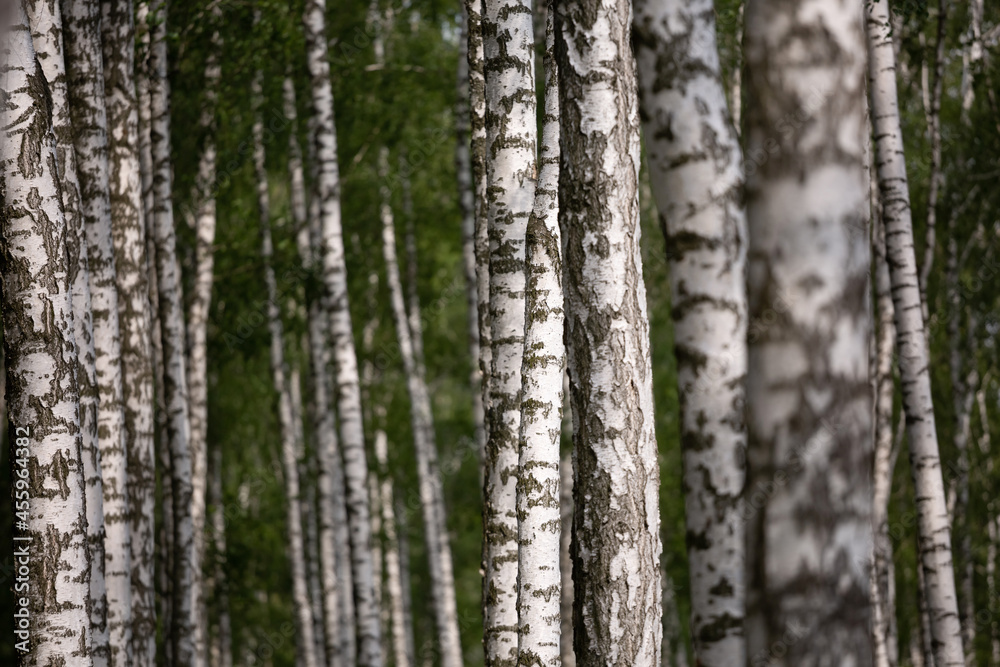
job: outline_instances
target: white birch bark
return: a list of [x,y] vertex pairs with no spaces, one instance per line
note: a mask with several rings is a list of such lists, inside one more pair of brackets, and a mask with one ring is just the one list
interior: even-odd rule
[[187,313],[187,366],[192,478],[192,499],[191,512],[194,537],[192,595],[196,618],[194,642],[199,662],[204,665],[208,658],[206,593],[202,565],[205,557],[207,468],[208,387],[207,382],[207,329],[212,294],[216,221],[216,170],[217,152],[215,143],[216,111],[221,73],[219,58],[223,47],[220,35],[221,9],[219,0],[213,0],[208,13],[213,25],[204,71],[204,96],[198,126],[204,137],[195,180],[195,249],[193,286]]
[[654,2],[643,0],[637,3],[634,24],[642,109],[652,189],[658,207],[670,265],[671,297],[681,416],[686,522],[691,594],[691,634],[695,661],[704,666],[740,665],[747,659],[743,622],[745,612],[744,527],[741,498],[745,480],[746,425],[743,412],[746,369],[747,300],[744,280],[747,238],[743,193],[742,152],[728,110],[721,72],[711,0]]
[[525,239],[525,323],[521,378],[518,479],[516,492],[518,556],[518,666],[561,665],[560,638],[561,572],[560,455],[565,357],[561,243],[558,213],[559,159],[559,107],[558,78],[554,50],[554,14],[551,5],[545,19],[544,101],[538,181]]
[[388,439],[384,430],[379,429],[376,433],[374,449],[380,472],[380,498],[383,528],[385,537],[385,566],[386,590],[391,619],[393,664],[397,667],[412,667],[412,661],[407,642],[407,629],[410,621],[405,611],[398,530],[396,525],[395,506],[393,490],[393,481],[388,470]]
[[561,159],[560,186],[560,220],[563,237],[564,282],[575,457],[574,579],[576,660],[583,667],[659,664],[662,630],[659,518],[659,475],[654,428],[649,330],[640,249],[638,186],[640,153],[639,116],[634,59],[630,56],[631,8],[626,0],[574,0],[558,7],[556,47],[560,79]]
[[96,667],[108,664],[108,644],[106,598],[104,575],[104,530],[103,499],[97,419],[98,398],[87,248],[76,163],[73,130],[68,102],[60,7],[58,3],[33,1],[25,3],[31,28],[33,46],[44,76],[49,83],[49,92],[52,103],[52,121],[61,182],[60,197],[65,218],[69,276],[72,283],[73,321],[77,357],[75,370],[79,396],[79,411],[81,434],[81,457],[86,490],[87,536],[90,570],[90,603],[92,654]]
[[893,560],[893,548],[889,533],[888,517],[893,471],[893,408],[894,400],[893,359],[896,334],[889,271],[886,256],[884,228],[876,211],[873,217],[876,227],[872,232],[877,328],[874,376],[875,380],[875,408],[872,522],[873,530],[873,567],[871,577],[874,661],[875,667],[890,667],[896,664],[898,651],[890,634],[891,620],[895,614],[894,601],[889,592],[893,589],[889,577],[894,577]]
[[[317,464],[318,518],[318,532],[322,590],[325,650],[331,667],[352,667],[356,660],[356,632],[350,557],[350,541],[344,492],[344,475],[332,404],[332,379],[329,371],[331,358],[328,343],[329,307],[327,297],[322,291],[320,271],[323,244],[319,211],[319,198],[315,190],[311,199],[306,206],[304,178],[296,130],[297,118],[294,84],[287,77],[283,85],[284,112],[293,129],[290,135],[289,158],[293,216],[296,226],[304,226],[306,233],[296,235],[300,257],[310,276],[307,293],[308,307],[308,335],[312,391],[311,400]],[[310,138],[310,162],[314,168],[314,189],[316,184],[315,161],[315,143],[316,123],[311,120],[309,124]]]
[[484,54],[487,175],[487,221],[489,244],[489,302],[491,336],[491,369],[488,375],[488,430],[484,464],[483,546],[484,596],[484,642],[486,667],[509,667],[517,661],[517,575],[518,569],[516,495],[520,414],[519,396],[524,342],[525,232],[534,199],[537,139],[534,70],[534,36],[530,0],[485,0],[481,24]]
[[418,364],[402,286],[396,248],[395,228],[388,184],[388,150],[383,146],[379,152],[378,163],[381,185],[380,190],[383,251],[394,321],[406,378],[406,383],[411,406],[411,420],[415,449],[420,497],[439,649],[442,667],[460,667],[462,662],[452,558],[448,537],[440,469],[438,463],[429,390]]
[[109,192],[109,146],[105,96],[105,81],[101,43],[100,0],[64,0],[62,4],[69,105],[71,112],[89,266],[98,393],[98,423],[104,518],[104,553],[110,665],[128,665],[131,660],[131,558],[127,464],[125,434],[119,309]]
[[951,552],[950,533],[934,418],[929,371],[929,356],[913,242],[913,231],[895,78],[895,58],[892,48],[890,16],[887,1],[866,2],[870,90],[873,126],[876,139],[876,165],[883,207],[887,255],[891,281],[897,339],[898,359],[918,514],[919,554],[936,660],[937,667],[957,667],[964,664],[964,659]]
[[747,649],[749,662],[804,667],[871,664],[869,563],[872,545],[871,507],[872,409],[868,371],[869,341],[869,251],[870,185],[865,179],[867,119],[864,80],[865,57],[862,15],[856,6],[811,0],[796,4],[761,0],[747,5],[745,43],[748,102],[744,124],[747,155],[771,152],[769,160],[747,174],[748,262],[748,297],[750,320],[769,323],[749,336],[747,386],[748,423],[747,538]]
[[330,78],[324,11],[326,0],[307,0],[303,19],[307,46],[307,62],[312,88],[312,110],[316,120],[315,151],[323,244],[323,279],[329,301],[329,330],[335,370],[336,394],[344,461],[345,495],[350,533],[353,592],[357,618],[358,662],[362,667],[380,667],[382,663],[380,616],[374,587],[367,487],[367,464],[364,440],[359,374],[348,300],[347,281],[339,195],[340,188],[332,89]]
[[153,520],[155,505],[155,455],[153,437],[153,373],[151,356],[149,288],[147,278],[146,236],[143,212],[138,139],[138,112],[135,84],[135,24],[132,4],[103,0],[101,17],[110,167],[109,186],[121,336],[125,444],[128,473],[126,485],[130,515],[131,646],[123,647],[135,667],[153,667],[155,663],[155,608]]
[[264,123],[260,108],[262,104],[262,72],[258,70],[253,80],[251,93],[255,109],[253,128],[253,156],[265,282],[267,293],[267,320],[271,338],[270,347],[271,372],[278,401],[278,412],[281,435],[281,453],[285,486],[289,557],[291,561],[292,591],[303,667],[318,667],[315,650],[312,612],[309,598],[300,499],[300,485],[297,456],[299,448],[297,438],[291,393],[286,375],[283,334],[276,280],[272,263],[273,247],[270,226],[270,208],[267,173],[265,164]]
[[192,464],[189,446],[190,432],[188,392],[185,359],[185,333],[181,277],[177,259],[172,197],[172,171],[170,157],[169,83],[167,73],[166,0],[151,0],[149,7],[151,31],[149,96],[154,230],[159,318],[161,329],[163,364],[163,391],[166,420],[165,432],[169,450],[171,515],[170,618],[167,626],[172,664],[187,667],[196,663],[194,624],[196,620],[192,594],[194,543],[191,509],[192,487]]
[[66,245],[67,227],[60,200],[59,164],[48,86],[32,45],[31,32],[22,2],[6,5],[0,17],[8,28],[2,90],[5,102],[0,113],[0,181],[4,190],[0,224],[7,415],[9,422],[15,536],[12,563],[25,570],[10,583],[18,599],[27,598],[25,624],[16,619],[16,641],[25,641],[18,663],[27,667],[59,664],[68,667],[92,666],[89,564],[85,486],[76,373],[77,353],[74,337],[72,279]]
[[[937,205],[943,178],[942,170],[941,103],[943,84],[947,14],[947,3],[943,0],[938,0],[937,12],[935,49],[928,96],[926,103],[927,133],[931,148],[930,172],[928,185],[924,256],[919,275],[919,284],[922,303],[923,321],[928,321],[929,313],[926,294],[928,282],[933,265],[936,247],[936,235]],[[925,90],[929,89],[925,83]]]

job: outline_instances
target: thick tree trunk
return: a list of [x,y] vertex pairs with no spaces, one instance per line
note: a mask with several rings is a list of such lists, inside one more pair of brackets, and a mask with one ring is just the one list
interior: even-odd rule
[[263,102],[262,91],[262,73],[258,70],[252,84],[252,93],[255,109],[253,132],[253,157],[261,239],[267,297],[267,318],[270,335],[270,353],[271,371],[278,402],[278,413],[281,436],[281,454],[285,484],[288,551],[291,562],[292,593],[303,667],[318,667],[313,634],[313,619],[309,598],[300,501],[300,485],[297,454],[299,450],[291,392],[286,375],[283,334],[276,280],[273,265],[273,247],[270,228],[270,208],[267,173],[265,163],[264,124],[260,108]]
[[10,19],[3,84],[5,103],[0,111],[0,181],[4,190],[0,228],[7,410],[15,518],[14,557],[19,566],[30,566],[26,590],[19,590],[28,619],[17,625],[25,653],[19,653],[18,664],[26,666],[92,667],[91,599],[84,470],[81,454],[79,399],[76,377],[77,353],[74,338],[72,281],[66,246],[67,228],[60,199],[57,152],[48,87],[34,51],[24,5],[19,2],[6,8],[4,20]]
[[536,171],[536,109],[534,75],[534,37],[530,0],[485,0],[480,30],[484,43],[486,150],[490,157],[487,163],[487,221],[489,242],[489,301],[492,352],[488,391],[488,434],[484,460],[483,555],[484,646],[486,667],[507,667],[517,660],[517,575],[518,569],[516,495],[520,415],[519,396],[524,338],[525,237],[527,221],[533,206]]
[[367,486],[367,464],[365,448],[358,367],[349,307],[339,194],[340,189],[332,89],[330,79],[324,11],[326,0],[307,0],[304,15],[308,66],[312,88],[312,105],[316,123],[316,160],[318,172],[317,184],[322,222],[323,251],[322,256],[323,278],[329,301],[329,331],[332,341],[338,411],[344,459],[346,501],[350,533],[354,600],[356,607],[359,664],[363,667],[381,667],[383,661],[379,610],[374,588]]
[[420,497],[431,582],[431,587],[442,667],[460,667],[462,659],[451,552],[448,538],[442,484],[435,439],[429,389],[418,363],[413,343],[411,324],[408,318],[396,249],[395,230],[388,183],[388,150],[382,147],[378,157],[378,168],[382,185],[380,189],[383,250],[393,315],[411,406],[411,418],[415,449]]
[[69,105],[71,112],[88,255],[99,402],[98,422],[104,517],[104,553],[110,665],[128,665],[131,661],[131,552],[125,440],[119,307],[109,193],[108,128],[105,99],[105,81],[101,43],[100,0],[62,0]]
[[560,665],[561,544],[560,487],[560,455],[565,357],[561,243],[558,213],[559,159],[559,85],[554,50],[554,12],[550,6],[545,22],[544,109],[538,179],[533,206],[526,229],[525,252],[525,324],[521,384],[519,451],[517,494],[518,540],[518,664],[527,667],[533,665]]
[[900,374],[918,513],[919,554],[926,586],[921,589],[926,595],[938,667],[957,667],[964,664],[951,552],[950,533],[935,425],[930,382],[928,345],[924,325],[913,241],[913,232],[895,77],[895,58],[892,48],[890,18],[887,1],[866,3],[872,117],[876,142],[876,164],[882,200],[888,262],[891,280]]
[[154,667],[156,625],[153,539],[155,499],[155,459],[153,411],[154,392],[151,354],[149,289],[147,280],[146,231],[143,214],[138,137],[138,112],[135,83],[135,26],[132,4],[102,0],[102,23],[105,87],[109,127],[110,197],[120,320],[126,455],[128,471],[126,488],[130,513],[132,660],[135,667]]
[[222,49],[222,40],[220,36],[221,10],[218,0],[213,0],[209,11],[213,25],[204,72],[204,96],[198,128],[205,138],[201,150],[195,182],[195,261],[193,286],[187,313],[187,355],[188,397],[190,421],[190,447],[192,467],[192,502],[191,511],[194,539],[192,592],[195,617],[195,650],[201,664],[206,664],[208,656],[207,628],[208,624],[202,566],[206,549],[206,493],[208,480],[207,437],[208,386],[207,381],[207,329],[212,292],[216,222],[216,168],[217,154],[215,142],[216,112],[221,71],[219,59]]
[[[471,362],[470,385],[472,389],[473,413],[477,451],[482,455],[486,440],[485,415],[483,400],[483,374],[479,364],[480,357],[479,290],[476,249],[477,213],[476,189],[474,181],[472,150],[470,139],[472,118],[470,109],[471,99],[476,93],[472,91],[469,64],[469,23],[468,8],[463,4],[459,41],[460,50],[457,80],[457,103],[455,108],[456,142],[455,159],[461,215],[463,269],[466,281],[468,341]],[[482,83],[480,70],[478,85]]]
[[49,88],[59,170],[62,175],[60,193],[66,227],[67,266],[71,282],[74,336],[77,357],[75,371],[79,396],[79,414],[81,433],[81,455],[86,492],[87,534],[90,571],[90,603],[92,653],[96,667],[106,666],[108,659],[108,643],[106,597],[104,574],[104,527],[103,498],[98,435],[98,402],[87,242],[83,219],[74,145],[74,135],[69,108],[62,34],[62,23],[59,3],[34,1],[26,3],[34,48]]
[[161,327],[163,362],[163,393],[166,410],[166,438],[169,446],[171,519],[170,619],[167,625],[172,664],[184,667],[196,664],[194,625],[195,619],[192,594],[194,543],[191,509],[192,487],[192,465],[189,444],[190,431],[188,393],[185,359],[185,333],[181,277],[177,258],[172,196],[172,169],[170,159],[169,81],[167,73],[166,0],[153,0],[150,4],[151,39],[150,78],[151,142],[155,232],[159,318]]
[[888,515],[893,473],[893,405],[894,400],[893,359],[896,334],[889,271],[886,256],[884,228],[876,211],[872,218],[877,227],[872,231],[877,327],[874,376],[875,380],[875,408],[872,522],[873,530],[873,567],[871,575],[872,629],[875,667],[894,667],[897,663],[898,649],[890,632],[895,611],[891,579],[894,575],[892,542],[889,534]]
[[640,249],[638,186],[640,147],[637,89],[634,61],[629,55],[631,33],[630,4],[624,0],[574,0],[558,8],[556,50],[560,75],[561,125],[560,221],[563,237],[564,281],[575,456],[574,582],[576,663],[585,667],[660,664],[662,625],[659,519],[659,473],[654,428],[649,330]]
[[745,548],[741,498],[745,480],[746,425],[743,412],[746,369],[747,298],[744,277],[746,262],[746,216],[743,203],[742,151],[729,114],[721,73],[711,0],[657,2],[642,0],[636,4],[635,41],[652,189],[657,203],[669,261],[684,461],[685,508],[691,587],[691,633],[695,660],[705,666],[739,665],[747,660],[743,622],[745,611]]
[[868,373],[870,187],[865,178],[865,137],[867,132],[864,79],[864,35],[860,11],[854,6],[807,0],[796,5],[770,0],[747,4],[745,42],[748,104],[745,123],[747,155],[772,155],[747,176],[747,212],[749,231],[748,297],[751,321],[769,323],[749,334],[747,386],[748,421],[747,542],[747,649],[750,662],[815,667],[832,664],[871,665],[869,560],[871,547],[872,406]]

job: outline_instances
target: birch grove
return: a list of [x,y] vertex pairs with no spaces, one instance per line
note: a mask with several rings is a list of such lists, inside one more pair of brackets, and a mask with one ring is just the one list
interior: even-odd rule
[[364,0],[247,3],[230,0],[11,0],[0,5],[0,299],[1,343],[0,514],[0,615],[13,622],[13,641],[0,643],[0,665],[59,667],[621,667],[755,666],[963,667],[1000,665],[1000,449],[999,189],[992,186],[1000,166],[1000,5],[979,0],[915,3],[752,0],[460,0],[456,5]]

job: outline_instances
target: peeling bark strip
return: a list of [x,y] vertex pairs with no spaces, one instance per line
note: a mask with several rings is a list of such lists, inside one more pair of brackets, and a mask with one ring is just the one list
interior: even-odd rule
[[328,313],[336,382],[336,394],[344,459],[345,493],[350,534],[354,600],[357,612],[358,662],[362,667],[379,667],[383,663],[379,607],[374,585],[367,483],[368,469],[365,448],[359,374],[348,300],[347,279],[342,231],[339,192],[340,187],[333,100],[325,25],[325,0],[306,0],[303,19],[307,46],[307,62],[312,88],[312,109],[316,124],[315,153],[317,168],[317,192],[319,200],[323,243],[322,262],[323,278],[329,309]]
[[892,289],[900,376],[917,507],[920,560],[937,667],[960,667],[964,660],[951,549],[950,531],[934,416],[930,381],[928,344],[925,332],[913,239],[913,230],[895,77],[895,57],[892,46],[892,33],[887,0],[866,2],[866,8],[872,116],[876,143],[876,165],[883,206],[887,256]]
[[489,381],[487,448],[484,455],[483,556],[484,643],[486,667],[511,667],[517,660],[517,573],[518,569],[516,495],[521,374],[524,329],[525,233],[534,198],[536,170],[535,159],[537,127],[534,76],[534,38],[530,0],[485,0],[481,26],[484,48],[486,149],[487,155],[487,205],[489,248],[489,301],[492,351]]
[[645,290],[641,267],[638,188],[640,145],[635,65],[630,52],[631,12],[627,0],[572,0],[557,7],[556,50],[560,78],[561,166],[559,186],[569,367],[573,416],[575,459],[574,587],[577,664],[583,667],[659,665],[662,630],[659,518],[659,475],[653,413],[652,378]]
[[111,666],[131,662],[131,556],[123,393],[119,306],[109,193],[108,128],[105,100],[105,81],[101,43],[99,0],[62,0],[69,105],[71,112],[89,265],[98,392],[99,396],[98,421],[105,533],[104,542],[105,578],[107,597],[107,621]]
[[18,547],[25,546],[29,560],[28,590],[20,595],[29,598],[30,636],[25,639],[28,653],[19,653],[18,665],[29,666],[91,667],[92,659],[88,541],[76,371],[77,353],[74,338],[72,287],[66,244],[67,229],[60,199],[57,152],[50,93],[35,53],[23,4],[19,2],[4,8],[2,19],[8,23],[2,74],[4,104],[0,112],[0,179],[4,193],[0,218],[0,271],[2,282],[7,404],[13,458],[27,458],[25,486],[17,474],[12,481],[16,507],[27,508],[26,526],[18,526]]
[[[748,101],[745,125],[748,155],[776,140],[776,156],[747,176],[747,212],[749,231],[748,297],[751,321],[767,315],[774,323],[750,338],[746,395],[748,407],[747,647],[750,664],[765,659],[779,666],[871,665],[868,561],[871,547],[871,406],[868,376],[869,306],[868,185],[865,178],[864,38],[860,11],[853,4],[811,0],[754,0],[747,5],[745,43]],[[792,129],[783,119],[799,117],[804,121]]]
[[121,334],[125,443],[128,474],[126,487],[129,507],[131,572],[131,645],[121,648],[136,667],[153,667],[155,663],[155,613],[153,520],[155,500],[155,457],[153,437],[153,379],[149,331],[150,321],[145,229],[142,211],[142,198],[138,146],[138,114],[134,75],[135,65],[135,29],[132,3],[102,0],[102,33],[110,163],[109,188]]
[[[261,112],[262,100],[262,74],[258,69],[252,83],[252,94],[255,113],[253,127],[253,159],[259,217],[259,224],[267,297],[267,319],[271,338],[270,345],[271,372],[278,401],[278,412],[281,435],[281,455],[283,466],[286,500],[286,515],[291,566],[293,602],[298,629],[298,643],[302,667],[318,667],[313,630],[314,626],[308,591],[301,509],[298,467],[298,454],[301,429],[296,430],[296,422],[301,423],[293,413],[292,396],[286,376],[283,334],[275,275],[272,264],[273,248],[270,226],[270,208],[267,173],[265,163],[264,124]],[[259,9],[254,22],[259,22]]]
[[93,658],[96,667],[107,665],[108,651],[106,592],[104,573],[104,511],[98,435],[98,397],[86,233],[84,226],[74,144],[74,136],[69,108],[62,34],[62,21],[59,3],[38,0],[26,3],[34,48],[49,88],[52,105],[52,122],[55,135],[60,178],[60,196],[65,218],[69,276],[72,291],[74,335],[77,356],[75,370],[79,394],[79,410],[81,434],[81,455],[86,491],[87,533],[90,570],[90,610]]
[[518,549],[518,665],[525,667],[545,666],[558,667],[561,661],[560,636],[561,573],[560,456],[565,355],[561,247],[558,213],[559,157],[559,110],[558,77],[554,52],[554,13],[551,4],[546,14],[544,111],[539,176],[534,202],[526,233],[525,333],[521,373],[522,385],[517,487]]
[[639,0],[633,24],[652,188],[657,203],[670,266],[675,344],[681,412],[686,524],[691,588],[691,635],[696,662],[707,667],[745,664],[746,652],[743,622],[745,612],[745,536],[741,497],[745,480],[746,429],[744,415],[746,368],[747,301],[744,275],[746,264],[746,215],[743,206],[742,154],[727,106],[720,68],[712,0]]
[[171,550],[169,638],[172,664],[187,667],[195,664],[192,587],[193,575],[193,529],[191,511],[192,485],[192,466],[189,446],[190,430],[187,380],[185,362],[185,334],[181,277],[177,258],[172,197],[172,172],[170,157],[169,83],[167,73],[166,0],[151,0],[149,10],[151,26],[150,83],[151,139],[153,210],[159,319],[161,326],[163,362],[163,393],[166,410],[166,438],[168,443],[170,472],[169,478],[172,528],[170,539]]

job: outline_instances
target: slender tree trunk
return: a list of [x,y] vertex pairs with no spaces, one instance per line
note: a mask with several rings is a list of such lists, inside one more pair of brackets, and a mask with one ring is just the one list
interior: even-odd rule
[[639,118],[634,59],[628,56],[631,36],[630,5],[624,0],[574,0],[560,7],[556,17],[556,52],[560,76],[561,124],[560,220],[563,237],[564,280],[575,455],[574,581],[576,657],[582,667],[660,664],[662,628],[661,542],[659,535],[659,473],[654,429],[649,331],[640,249],[638,186],[640,151]]
[[171,538],[170,621],[167,625],[172,664],[184,667],[196,664],[193,599],[192,595],[194,543],[191,509],[192,487],[192,467],[189,439],[190,430],[188,392],[185,362],[185,333],[181,277],[177,259],[172,197],[172,172],[170,157],[169,83],[167,73],[166,0],[153,0],[150,4],[151,25],[150,94],[154,211],[159,315],[162,339],[164,383],[163,392],[166,409],[166,435],[169,445],[172,534]]
[[[998,547],[1000,543],[1000,519],[996,511],[996,498],[989,498],[987,502],[987,553],[986,574],[987,578],[988,608],[991,613],[990,627],[991,663],[994,667],[1000,667],[1000,621],[994,612],[1000,604],[1000,591],[997,586],[997,569]],[[987,473],[992,476],[994,469],[993,458],[989,457],[991,449],[990,425],[986,400],[986,392],[989,386],[987,377],[976,393],[976,398],[982,430],[982,434],[979,441],[980,451],[987,456]]]
[[936,236],[937,204],[943,175],[941,171],[942,149],[940,110],[943,85],[947,15],[947,5],[945,0],[938,0],[937,15],[937,27],[931,87],[927,110],[927,133],[931,148],[931,158],[928,191],[924,257],[919,276],[919,284],[924,322],[928,321],[929,313],[926,294],[928,281],[934,261],[936,246]]
[[201,149],[195,181],[195,259],[193,286],[187,313],[187,368],[189,395],[190,433],[190,447],[192,466],[192,503],[191,512],[194,537],[192,593],[195,617],[195,650],[201,665],[208,660],[208,646],[206,635],[208,624],[202,564],[205,558],[207,467],[207,416],[208,399],[207,370],[207,327],[212,295],[216,217],[216,111],[221,73],[219,58],[222,48],[222,40],[220,36],[221,10],[218,0],[213,0],[209,10],[213,26],[204,72],[204,97],[198,128],[205,138]]
[[3,185],[3,211],[0,217],[0,270],[2,282],[7,411],[9,422],[14,519],[14,557],[20,566],[30,564],[27,589],[19,589],[19,600],[27,599],[25,623],[17,622],[14,636],[26,653],[19,652],[18,664],[28,667],[59,664],[65,667],[92,666],[92,621],[89,610],[91,596],[84,472],[81,448],[76,344],[74,338],[72,279],[66,245],[68,231],[60,199],[57,152],[49,90],[31,42],[31,32],[22,2],[6,8],[4,20],[10,19],[3,84],[5,103],[0,111],[0,181]]
[[283,333],[275,275],[272,263],[273,249],[270,227],[270,209],[267,172],[265,163],[264,124],[260,108],[262,104],[262,73],[258,69],[252,85],[255,113],[253,128],[254,166],[266,287],[267,291],[267,319],[271,337],[270,348],[271,371],[278,400],[278,412],[281,435],[281,447],[287,509],[288,550],[291,561],[293,597],[303,667],[318,667],[313,634],[313,620],[309,598],[300,501],[300,485],[297,456],[299,448],[297,440],[291,391],[286,378]]
[[[470,139],[472,116],[470,109],[471,99],[477,94],[472,89],[469,64],[469,21],[468,7],[463,4],[459,41],[460,50],[457,80],[457,101],[455,109],[455,120],[457,137],[455,159],[461,215],[463,269],[466,281],[468,341],[471,362],[470,385],[472,389],[473,413],[477,451],[482,455],[486,440],[485,415],[483,400],[483,374],[479,364],[480,357],[479,288],[476,250],[477,206]],[[482,84],[480,70],[478,85]]]
[[109,145],[101,37],[100,0],[62,0],[69,105],[71,113],[88,256],[99,401],[98,422],[104,517],[104,552],[109,660],[112,666],[131,664],[131,556],[126,453],[118,295],[109,192]]
[[[865,180],[865,137],[867,130],[864,79],[864,34],[858,8],[810,0],[795,5],[767,0],[747,4],[745,43],[748,105],[745,122],[747,155],[769,152],[774,156],[747,174],[747,212],[749,231],[748,301],[751,321],[770,324],[749,334],[747,386],[748,421],[747,540],[747,649],[750,662],[813,667],[832,664],[871,665],[869,558],[871,546],[872,407],[868,377],[870,185]],[[809,120],[789,128],[789,118]]]
[[876,149],[876,164],[883,206],[887,254],[891,280],[899,364],[918,514],[919,554],[926,585],[920,589],[926,594],[937,667],[956,667],[964,663],[950,543],[950,534],[934,419],[930,382],[928,344],[925,331],[913,243],[913,231],[896,89],[890,18],[887,1],[866,3],[871,100]]
[[740,665],[746,662],[744,576],[745,554],[741,495],[745,480],[746,427],[743,412],[747,357],[747,301],[744,275],[746,264],[746,215],[743,205],[742,151],[728,111],[721,73],[711,0],[654,2],[638,1],[634,22],[642,108],[652,184],[670,263],[675,349],[681,410],[687,540],[691,586],[691,632],[695,661],[704,666]]
[[460,667],[462,659],[451,552],[448,539],[441,476],[438,463],[429,390],[416,358],[411,328],[407,313],[396,250],[395,230],[388,183],[388,150],[382,146],[378,159],[381,186],[380,190],[383,250],[394,321],[411,405],[411,418],[415,447],[419,488],[431,581],[431,586],[440,651],[440,660],[443,667]]
[[484,458],[483,553],[484,646],[486,667],[508,667],[517,661],[517,583],[518,561],[516,497],[520,416],[519,397],[524,340],[525,232],[534,199],[537,137],[534,74],[534,36],[530,0],[485,0],[480,28],[484,44],[486,151],[490,157],[487,163],[487,222],[489,242],[489,302],[492,350],[489,383],[487,445]]
[[560,666],[560,609],[561,599],[560,546],[560,455],[565,357],[561,243],[558,213],[559,157],[559,85],[554,52],[554,10],[546,11],[544,67],[544,110],[539,163],[539,177],[525,239],[525,324],[521,384],[519,451],[517,494],[518,540],[518,665],[529,667],[536,665]]
[[890,639],[891,620],[895,614],[894,601],[890,595],[892,588],[889,578],[894,577],[893,564],[893,548],[889,533],[888,515],[893,473],[893,404],[894,400],[893,357],[896,334],[891,289],[891,282],[886,256],[884,228],[876,211],[872,218],[876,226],[872,232],[876,307],[876,314],[878,321],[874,372],[875,384],[875,416],[872,521],[873,531],[873,568],[871,577],[874,659],[874,667],[896,667],[898,650]]
[[226,578],[226,557],[227,551],[225,529],[226,522],[224,501],[222,489],[222,449],[217,447],[213,451],[209,492],[209,502],[212,507],[212,533],[214,553],[213,572],[214,585],[213,592],[218,610],[218,619],[209,662],[212,667],[233,667],[232,651],[231,620],[229,606],[228,586]]
[[380,618],[374,585],[367,489],[367,463],[365,451],[359,377],[348,299],[347,280],[340,214],[339,181],[332,89],[330,79],[324,11],[326,0],[307,0],[304,17],[307,48],[307,61],[312,87],[312,105],[316,123],[316,155],[323,244],[323,278],[329,301],[330,332],[335,370],[337,402],[344,459],[346,501],[350,533],[354,596],[357,614],[358,660],[361,667],[382,667]]
[[[562,667],[575,667],[576,659],[574,651],[573,614],[572,534],[574,513],[573,494],[573,469],[572,454],[568,453],[562,457],[560,464],[560,557],[561,583],[560,606],[560,662]],[[563,386],[563,433],[567,430],[566,425],[567,417],[571,417],[571,410],[568,405],[569,397],[568,379],[564,371]]]
[[962,104],[963,121],[968,122],[968,114],[972,107],[975,99],[974,80],[978,63],[984,58],[982,29],[984,10],[984,0],[969,0],[970,24],[968,34],[969,44],[963,53]]
[[465,49],[468,66],[470,161],[472,176],[474,226],[473,233],[473,247],[475,260],[478,345],[478,359],[472,359],[479,367],[479,382],[484,420],[482,438],[480,442],[480,460],[484,462],[488,425],[485,421],[489,414],[489,376],[492,366],[491,324],[489,303],[490,285],[490,252],[488,226],[486,146],[487,142],[484,61],[484,44],[481,21],[482,3],[474,0],[466,0],[464,4],[467,43]]
[[62,23],[59,3],[34,1],[26,3],[32,34],[33,46],[44,76],[49,83],[49,92],[52,103],[52,119],[59,169],[62,174],[60,193],[66,227],[65,241],[68,255],[68,274],[71,282],[74,336],[77,357],[75,371],[79,396],[79,414],[81,433],[81,455],[86,493],[87,537],[90,571],[89,579],[92,652],[96,667],[108,664],[108,644],[106,594],[104,576],[104,529],[103,498],[98,435],[98,398],[86,234],[84,227],[74,145],[74,135],[69,107],[62,35]]
[[155,663],[155,606],[153,520],[155,505],[155,451],[153,437],[153,373],[151,357],[149,288],[147,282],[146,234],[143,213],[138,137],[138,112],[135,84],[135,24],[132,4],[102,0],[102,26],[105,86],[109,127],[110,197],[121,332],[121,341],[128,504],[130,512],[132,660],[135,667],[153,667]]

